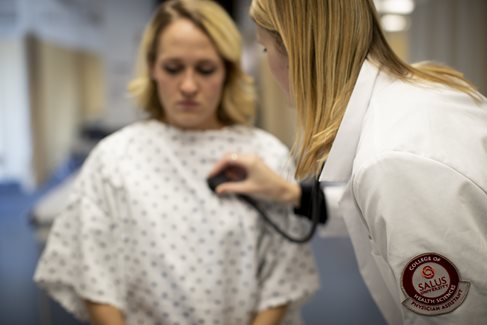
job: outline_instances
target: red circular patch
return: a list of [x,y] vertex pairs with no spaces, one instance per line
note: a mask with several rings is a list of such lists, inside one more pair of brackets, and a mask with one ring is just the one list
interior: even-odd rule
[[459,275],[455,267],[449,260],[442,256],[434,253],[427,253],[417,256],[409,261],[403,272],[402,279],[402,285],[405,292],[410,298],[422,304],[432,306],[444,304],[454,296],[460,282]]

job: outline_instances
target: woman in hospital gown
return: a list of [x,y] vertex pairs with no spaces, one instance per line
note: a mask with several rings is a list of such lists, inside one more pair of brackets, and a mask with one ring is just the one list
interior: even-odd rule
[[[254,209],[235,197],[218,197],[208,187],[206,177],[219,157],[232,151],[257,154],[282,176],[289,178],[294,174],[294,167],[286,147],[268,133],[246,125],[253,116],[253,99],[249,80],[240,69],[240,38],[231,20],[217,4],[207,1],[168,1],[160,7],[146,29],[141,47],[146,67],[131,85],[131,91],[151,117],[127,126],[101,141],[91,153],[79,174],[64,212],[57,217],[35,274],[35,281],[68,310],[83,320],[91,320],[95,325],[111,318],[115,324],[300,324],[299,305],[318,288],[318,279],[312,254],[308,246],[289,243],[270,230]],[[267,212],[281,227],[294,234],[302,234],[306,229],[289,207],[261,203]]]

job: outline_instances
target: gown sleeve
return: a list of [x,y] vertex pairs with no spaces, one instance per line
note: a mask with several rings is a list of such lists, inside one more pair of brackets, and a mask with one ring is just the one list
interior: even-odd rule
[[404,324],[418,325],[427,324],[485,324],[487,320],[487,233],[487,192],[465,175],[441,162],[406,153],[387,153],[360,169],[353,181],[353,191],[369,231],[373,257],[378,265],[391,293],[401,307]]
[[[264,223],[265,231],[261,244],[262,257],[258,276],[261,286],[258,310],[263,310],[285,304],[289,304],[289,311],[282,324],[295,324],[293,317],[298,317],[298,309],[313,293],[319,289],[319,278],[313,252],[308,244],[297,244],[289,242]],[[270,204],[264,206],[270,218],[283,230],[293,236],[302,236],[309,230],[309,221],[294,215],[291,207],[284,207]],[[283,149],[282,151],[274,153],[274,157],[281,157],[278,165],[274,167],[283,177],[290,178],[294,176],[294,167],[287,151]]]
[[110,172],[116,169],[111,165],[111,160],[105,159],[106,155],[100,147],[94,149],[78,176],[68,202],[64,210],[54,221],[46,246],[38,263],[34,278],[35,282],[41,287],[46,290],[48,294],[81,320],[87,320],[88,316],[84,300],[112,305],[123,312],[125,308],[124,303],[124,277],[120,249],[121,240],[120,225],[115,208],[117,195]]

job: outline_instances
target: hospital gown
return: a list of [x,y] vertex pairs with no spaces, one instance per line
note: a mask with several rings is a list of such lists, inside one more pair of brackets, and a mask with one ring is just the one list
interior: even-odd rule
[[[291,304],[282,324],[300,324],[299,307],[319,286],[313,255],[307,245],[298,245],[287,242],[269,228],[252,207],[232,196],[218,197],[207,186],[206,177],[216,161],[228,152],[255,153],[284,176],[290,178],[293,174],[293,164],[286,147],[272,136],[258,129],[241,126],[231,126],[218,130],[186,131],[152,120],[132,124],[106,138],[93,150],[82,169],[63,213],[57,217],[35,274],[35,281],[68,310],[84,321],[89,318],[82,299],[113,305],[122,311],[128,324],[192,324],[227,325],[249,324],[258,311],[284,304]],[[262,203],[268,214],[284,229],[296,235],[304,233],[308,225],[291,214],[292,208]]]

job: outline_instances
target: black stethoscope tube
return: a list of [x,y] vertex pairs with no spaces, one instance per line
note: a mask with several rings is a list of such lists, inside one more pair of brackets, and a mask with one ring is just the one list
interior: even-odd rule
[[256,201],[248,196],[244,195],[237,195],[240,199],[246,202],[254,208],[269,226],[270,226],[278,233],[287,240],[291,242],[299,244],[303,244],[309,242],[313,237],[317,229],[320,218],[320,213],[325,213],[324,207],[319,206],[321,205],[320,195],[319,191],[321,191],[319,181],[315,180],[312,187],[311,212],[311,227],[307,234],[302,237],[295,237],[289,234],[284,231],[268,217],[264,210],[260,207]]

